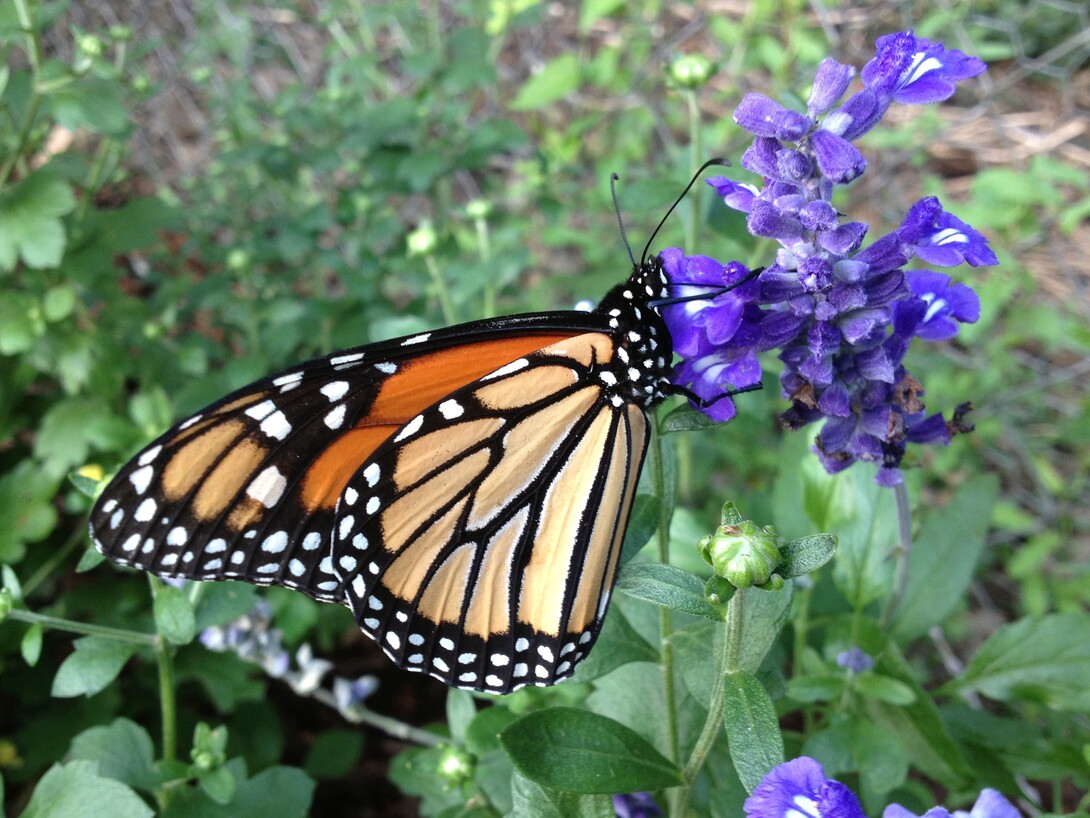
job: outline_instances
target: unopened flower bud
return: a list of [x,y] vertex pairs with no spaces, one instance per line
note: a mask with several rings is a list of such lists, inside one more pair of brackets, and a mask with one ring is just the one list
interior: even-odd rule
[[452,786],[457,786],[468,780],[473,776],[475,764],[473,756],[459,748],[449,746],[444,748],[440,757],[438,768],[439,775]]
[[675,58],[667,68],[668,76],[680,87],[690,89],[701,88],[715,72],[715,65],[707,58],[700,54],[684,54]]
[[438,243],[438,236],[435,230],[429,222],[425,222],[407,235],[407,250],[410,257],[431,255],[435,250]]
[[774,529],[770,527],[762,528],[749,519],[738,523],[720,526],[715,533],[702,539],[700,543],[700,551],[703,558],[713,567],[714,573],[739,588],[764,585],[770,581],[781,560]]

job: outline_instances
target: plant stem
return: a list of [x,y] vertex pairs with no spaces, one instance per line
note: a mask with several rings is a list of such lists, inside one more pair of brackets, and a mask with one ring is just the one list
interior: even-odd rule
[[395,739],[409,741],[425,746],[434,747],[449,743],[447,739],[430,732],[405,723],[391,717],[382,715],[361,706],[347,712],[339,707],[333,694],[324,688],[318,688],[310,695],[316,700],[336,710],[350,723],[360,723],[377,728]]
[[[491,246],[489,226],[486,218],[477,216],[474,220],[479,258],[486,264],[491,261]],[[493,317],[495,310],[495,304],[496,284],[493,276],[488,276],[484,286],[482,309],[482,317],[486,318]]]
[[86,535],[86,528],[82,525],[76,527],[62,545],[54,551],[50,555],[29,578],[23,584],[23,598],[27,598],[57,567],[61,563],[69,557],[71,553]]
[[0,187],[6,185],[22,153],[28,139],[42,101],[42,95],[38,84],[41,59],[40,44],[36,28],[31,18],[27,0],[13,0],[19,26],[25,31],[27,58],[32,72],[31,97],[10,154],[0,167]]
[[[696,174],[703,160],[701,120],[698,93],[695,89],[688,89],[684,94],[687,105],[690,148],[690,177]],[[686,242],[686,253],[692,254],[697,246],[702,211],[703,185],[697,185],[690,193],[690,217],[687,221]]]
[[[660,611],[660,661],[671,758],[677,762],[680,753],[678,720],[674,674],[674,654],[670,638],[672,634],[672,620],[670,608],[662,607]],[[662,436],[653,425],[650,445],[652,485],[656,496],[660,498],[662,512],[656,533],[658,559],[663,564],[669,564],[669,534],[672,503],[667,503],[665,495],[667,489],[666,485],[663,444]]]
[[897,513],[899,543],[895,553],[895,563],[894,586],[881,618],[882,628],[888,627],[904,598],[909,578],[908,564],[912,548],[911,506],[906,486],[902,483],[893,487]]
[[738,670],[742,647],[744,614],[747,589],[739,587],[729,601],[725,623],[722,631],[722,646],[716,657],[715,682],[705,723],[682,772],[683,782],[671,804],[671,815],[677,818],[686,815],[693,784],[722,730],[726,692],[726,681],[728,674]]
[[447,286],[440,270],[433,256],[429,254],[424,256],[426,266],[434,284],[444,321],[449,325],[457,323],[456,313]]
[[98,636],[144,647],[155,647],[156,641],[156,636],[151,634],[79,622],[23,610],[11,610],[6,618],[31,624],[39,624],[46,628],[90,636]]
[[[162,752],[163,760],[169,762],[176,760],[177,754],[177,721],[172,648],[161,635],[156,635],[154,644],[158,667],[160,703],[163,747]],[[154,600],[163,586],[161,581],[149,575],[148,578]]]

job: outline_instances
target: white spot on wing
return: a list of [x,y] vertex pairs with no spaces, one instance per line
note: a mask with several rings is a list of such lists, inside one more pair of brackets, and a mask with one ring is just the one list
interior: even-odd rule
[[288,536],[287,532],[282,530],[274,533],[266,538],[261,545],[262,550],[268,553],[280,553],[285,549],[288,543]]
[[347,381],[340,380],[328,383],[321,387],[320,392],[332,403],[338,401],[348,392],[349,386]]
[[363,475],[369,487],[373,487],[378,481],[380,474],[380,468],[377,463],[372,463],[363,470]]
[[138,463],[141,466],[145,466],[152,462],[158,455],[162,449],[162,445],[157,445],[147,450],[139,456]]
[[141,502],[134,513],[133,519],[139,522],[148,522],[152,520],[156,514],[157,506],[156,501],[149,497]]
[[247,495],[256,500],[267,508],[271,508],[280,500],[287,486],[286,479],[276,466],[270,466],[265,469],[251,482],[246,491]]
[[464,408],[458,402],[453,399],[448,399],[439,404],[438,409],[441,415],[448,420],[452,420],[464,414]]
[[288,421],[286,417],[281,411],[277,410],[264,419],[260,424],[260,428],[263,433],[278,440],[284,440],[292,430],[292,426]]
[[351,354],[341,355],[330,358],[330,364],[335,367],[351,364],[359,361],[364,357],[363,353],[353,353]]
[[147,465],[135,471],[130,475],[129,479],[138,494],[143,494],[147,489],[154,474],[153,466]]
[[333,430],[340,428],[344,421],[346,413],[346,404],[339,404],[331,410],[324,416],[323,421],[327,427]]
[[403,426],[394,438],[394,442],[399,442],[416,433],[422,427],[424,420],[422,415],[417,415]]
[[422,343],[426,341],[431,337],[431,333],[429,332],[410,337],[406,339],[402,342],[402,346],[405,346]]
[[165,541],[167,545],[175,547],[184,545],[188,539],[188,534],[184,527],[177,526],[168,533]]
[[489,380],[506,376],[525,368],[529,365],[529,361],[525,358],[520,358],[492,372],[483,376],[480,380]]

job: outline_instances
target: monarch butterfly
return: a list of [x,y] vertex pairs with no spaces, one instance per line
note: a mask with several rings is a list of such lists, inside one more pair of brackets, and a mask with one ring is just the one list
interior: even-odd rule
[[670,294],[662,260],[645,252],[627,281],[611,289],[594,312],[548,312],[482,320],[338,352],[285,370],[242,388],[174,426],[122,467],[94,504],[89,526],[95,547],[110,560],[166,577],[276,584],[349,607],[359,625],[400,668],[426,672],[450,686],[496,693],[562,681],[589,652],[602,626],[649,436],[650,411],[673,393],[670,332],[656,310]]

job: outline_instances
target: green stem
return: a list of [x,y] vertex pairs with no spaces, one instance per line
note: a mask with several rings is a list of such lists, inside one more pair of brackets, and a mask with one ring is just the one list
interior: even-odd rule
[[365,724],[377,728],[395,739],[413,742],[420,745],[434,747],[449,743],[449,740],[430,732],[405,723],[393,718],[376,713],[361,706],[346,712],[339,707],[333,694],[324,688],[318,688],[310,695],[316,700],[338,711],[348,722]]
[[443,276],[433,256],[429,254],[424,257],[426,265],[435,287],[444,321],[449,325],[457,323],[456,312]]
[[[679,734],[674,673],[674,653],[670,638],[672,634],[672,618],[670,609],[663,606],[660,610],[660,661],[671,758],[676,761],[680,756]],[[653,427],[650,444],[651,475],[654,493],[660,500],[662,511],[660,515],[656,536],[658,559],[663,564],[669,564],[669,534],[672,503],[667,504],[663,442],[662,435]]]
[[13,610],[8,613],[7,619],[33,624],[39,624],[46,628],[90,636],[98,636],[144,647],[155,647],[156,641],[155,635],[151,634],[79,622],[23,610]]
[[0,188],[6,185],[22,153],[28,139],[42,101],[41,90],[38,85],[41,59],[40,44],[36,29],[30,17],[30,11],[26,0],[13,0],[19,26],[25,31],[27,59],[30,65],[32,76],[31,88],[32,95],[9,155],[0,167]]
[[[491,246],[489,226],[486,218],[478,217],[474,219],[479,257],[486,265],[491,259]],[[493,317],[495,310],[495,299],[496,289],[494,277],[488,275],[484,287],[482,309],[482,317],[486,318]]]
[[30,596],[35,589],[50,576],[60,563],[64,562],[75,548],[81,543],[86,535],[86,528],[80,524],[72,532],[66,541],[47,558],[23,585],[23,595],[24,599]]
[[[687,104],[690,148],[690,177],[694,176],[703,161],[702,131],[698,92],[694,89],[687,89],[684,95]],[[690,193],[690,217],[687,221],[686,242],[686,252],[690,254],[695,252],[698,241],[704,188],[698,184]]]
[[[162,734],[162,756],[164,761],[169,762],[175,761],[177,757],[177,721],[172,648],[160,634],[155,637],[155,650],[158,668]],[[153,600],[164,586],[161,581],[149,575],[149,583],[152,590]]]
[[683,783],[677,790],[671,806],[671,814],[677,818],[686,815],[693,785],[722,729],[726,696],[726,682],[728,674],[738,670],[742,647],[744,615],[747,589],[738,588],[728,604],[722,647],[716,658],[715,683],[706,720],[682,773]]
[[909,579],[909,560],[912,548],[911,505],[906,486],[902,483],[893,487],[897,513],[899,543],[895,553],[895,569],[893,589],[881,617],[882,628],[888,627],[900,606],[906,592]]

